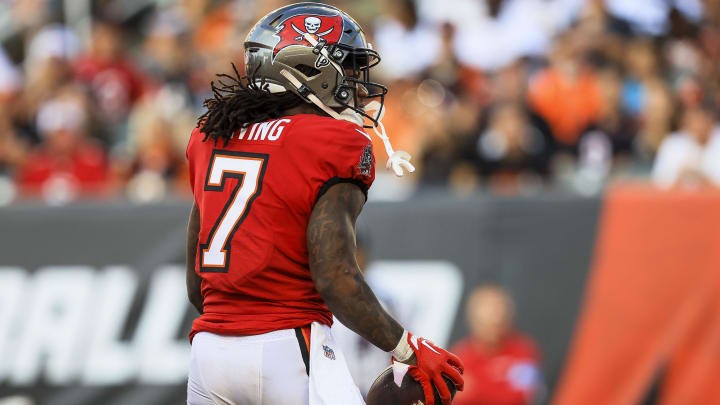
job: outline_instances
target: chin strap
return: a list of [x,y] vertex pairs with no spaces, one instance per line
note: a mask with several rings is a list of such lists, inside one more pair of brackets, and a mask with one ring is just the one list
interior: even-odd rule
[[[369,115],[371,111],[375,111],[375,118],[372,128],[374,132],[383,142],[388,158],[386,168],[392,170],[396,176],[401,177],[407,172],[411,173],[415,171],[415,167],[410,163],[411,155],[404,151],[394,151],[384,126],[381,121],[385,113],[385,108],[377,101],[373,101],[363,108]],[[288,80],[302,96],[306,98],[334,119],[345,120],[363,127],[364,121],[362,116],[353,110],[349,108],[340,113],[337,112],[328,106],[298,79],[286,69],[281,69],[280,74]],[[344,76],[344,69],[331,59],[325,47],[321,47],[319,51],[340,74]],[[304,36],[305,40],[315,47],[318,48],[318,41],[309,34],[305,32]]]
[[317,96],[286,69],[281,69],[280,74],[284,76],[296,89],[299,93],[305,97],[333,118],[338,119],[338,120],[343,119],[340,114],[335,111],[322,102]]
[[384,126],[381,121],[384,117],[385,109],[378,101],[371,101],[364,109],[366,112],[375,111],[375,114],[377,125],[374,124],[372,128],[374,132],[383,142],[388,158],[386,168],[390,169],[399,177],[403,177],[405,169],[409,173],[415,172],[415,167],[410,163],[411,155],[407,152],[400,150],[394,151],[391,143]]

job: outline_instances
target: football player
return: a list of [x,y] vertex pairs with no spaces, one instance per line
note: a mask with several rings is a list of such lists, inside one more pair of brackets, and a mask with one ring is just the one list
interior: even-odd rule
[[433,404],[433,383],[447,405],[451,397],[442,377],[446,375],[462,390],[462,364],[454,355],[405,330],[383,309],[362,276],[355,259],[355,221],[364,204],[376,171],[371,139],[362,128],[365,121],[385,143],[389,168],[399,176],[414,170],[405,151],[393,151],[381,122],[386,88],[370,80],[370,70],[380,59],[367,43],[360,27],[349,15],[333,7],[314,3],[300,3],[275,10],[260,20],[246,37],[246,76],[224,75],[213,85],[214,97],[206,101],[207,110],[192,133],[187,150],[194,201],[189,220],[187,246],[187,283],[189,299],[202,315],[194,321],[190,337],[192,343],[187,402],[191,405],[227,404],[252,405],[360,404],[364,403],[330,331],[332,315],[376,346],[390,353],[399,373],[407,372],[422,384],[428,404]]

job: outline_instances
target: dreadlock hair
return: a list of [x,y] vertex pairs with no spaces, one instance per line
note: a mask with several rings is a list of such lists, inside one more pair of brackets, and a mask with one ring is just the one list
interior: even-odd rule
[[[235,75],[217,74],[219,80],[210,82],[214,97],[205,100],[203,106],[208,109],[198,120],[198,126],[205,135],[203,142],[210,138],[216,143],[221,138],[226,146],[235,132],[252,124],[283,116],[286,110],[295,107],[304,103],[303,99],[289,91],[281,93],[271,93],[263,77],[259,83],[255,80],[255,71],[252,76],[241,76],[234,64],[231,64]],[[228,83],[223,82],[224,78]]]

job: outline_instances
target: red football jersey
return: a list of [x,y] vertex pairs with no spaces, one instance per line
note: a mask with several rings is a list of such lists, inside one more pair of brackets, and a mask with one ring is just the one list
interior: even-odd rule
[[358,125],[317,115],[300,114],[254,124],[236,133],[226,146],[221,139],[216,143],[209,139],[203,143],[204,134],[197,129],[192,133],[187,150],[191,185],[201,220],[195,272],[202,277],[201,289],[204,299],[204,313],[194,321],[190,337],[201,331],[227,335],[250,335],[307,325],[314,320],[331,326],[332,315],[316,290],[309,271],[306,229],[315,202],[332,185],[342,182],[354,182],[366,193],[374,179],[374,160],[371,138]]

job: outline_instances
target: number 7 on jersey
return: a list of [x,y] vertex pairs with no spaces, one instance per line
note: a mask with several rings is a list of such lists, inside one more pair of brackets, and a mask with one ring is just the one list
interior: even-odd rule
[[[214,150],[210,159],[204,190],[210,192],[223,192],[227,178],[237,178],[237,183],[223,209],[209,234],[207,242],[200,244],[200,272],[228,272],[229,258],[231,251],[231,242],[234,234],[247,216],[255,199],[261,194],[262,182],[269,156],[265,154],[220,150]],[[214,198],[210,196],[205,198]]]

